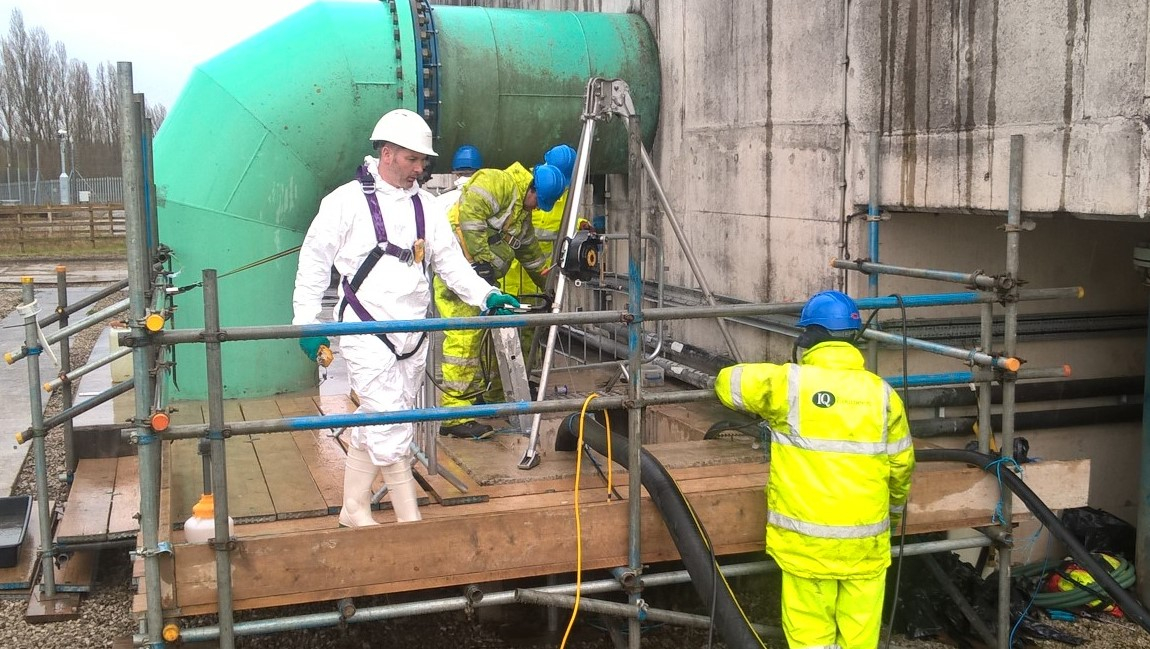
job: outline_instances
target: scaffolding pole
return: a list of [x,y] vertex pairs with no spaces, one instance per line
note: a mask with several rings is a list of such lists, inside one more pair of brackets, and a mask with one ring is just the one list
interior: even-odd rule
[[[1011,135],[1010,142],[1008,204],[1006,228],[1006,277],[1010,279],[1012,288],[1006,299],[1003,338],[1003,353],[1012,358],[1016,352],[1017,337],[1018,303],[1012,294],[1016,291],[1020,267],[1019,254],[1020,250],[1023,147],[1023,136]],[[1012,568],[1010,544],[1003,543],[998,547],[999,579],[998,587],[999,607],[998,641],[1000,649],[1010,648],[1010,605]],[[1015,470],[1013,451],[1016,381],[1009,373],[1002,377],[1001,457],[1008,465],[1000,470]],[[1011,529],[1013,496],[1000,482],[1001,524],[1004,534],[1009,534]]]
[[[162,551],[158,537],[161,458],[161,444],[148,425],[152,388],[149,380],[152,360],[151,348],[146,342],[133,348],[133,376],[135,380],[135,414],[132,421],[133,437],[138,445],[140,492],[140,545],[135,552],[144,559],[146,600],[145,628],[149,646],[162,646],[163,616],[159,556]],[[143,199],[144,168],[141,159],[141,136],[139,125],[138,104],[134,101],[132,63],[118,62],[117,67],[117,87],[126,228],[126,247],[129,277],[129,328],[134,340],[145,340],[146,296],[150,279],[150,261],[146,230],[147,216]]]

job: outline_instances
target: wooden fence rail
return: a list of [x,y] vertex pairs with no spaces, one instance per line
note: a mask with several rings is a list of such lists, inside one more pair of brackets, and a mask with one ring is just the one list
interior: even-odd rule
[[98,244],[125,237],[125,222],[123,204],[86,204],[66,206],[52,205],[0,205],[0,246],[7,248],[18,248],[22,253],[30,247],[41,246],[47,242],[77,245],[87,241],[94,249]]

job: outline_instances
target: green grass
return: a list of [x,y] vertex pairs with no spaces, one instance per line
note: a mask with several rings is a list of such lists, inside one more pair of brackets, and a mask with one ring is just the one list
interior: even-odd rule
[[0,241],[0,259],[16,260],[42,258],[48,257],[64,259],[77,257],[117,259],[127,257],[123,238],[116,239],[98,239],[94,246],[90,240],[44,240],[26,241],[23,246],[13,242]]

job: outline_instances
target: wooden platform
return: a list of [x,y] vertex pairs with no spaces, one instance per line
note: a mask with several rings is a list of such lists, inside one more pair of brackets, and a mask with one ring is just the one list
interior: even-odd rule
[[[483,441],[440,439],[439,462],[464,480],[467,491],[462,493],[437,476],[419,476],[427,492],[419,523],[396,524],[390,510],[375,512],[379,528],[341,529],[334,515],[341,501],[343,450],[332,430],[233,437],[227,443],[230,503],[236,521],[236,548],[232,556],[235,609],[249,609],[570,572],[575,569],[575,453],[548,452],[539,468],[527,472],[514,468],[522,454],[522,437],[502,434]],[[765,516],[763,494],[769,467],[751,438],[699,440],[714,418],[699,417],[696,410],[677,407],[648,414],[696,440],[650,444],[646,447],[665,464],[708,529],[719,555],[762,551]],[[201,463],[194,443],[174,442],[166,450],[161,538],[173,542],[174,554],[162,557],[164,616],[175,617],[212,613],[216,607],[215,551],[207,545],[184,544],[180,527],[202,487]],[[911,533],[989,525],[997,500],[998,482],[980,470],[952,465],[922,465],[916,474],[908,518]],[[605,480],[585,458],[580,476],[579,501],[585,570],[626,565],[628,504],[609,497]],[[1025,479],[1052,509],[1085,505],[1089,479],[1089,461],[1028,464]],[[349,411],[352,405],[342,396],[294,396],[228,405],[228,419],[257,419]],[[653,503],[643,501],[643,562],[675,560],[678,553]],[[202,404],[181,404],[176,421],[193,421],[203,416]],[[626,498],[627,473],[616,465],[612,471],[615,489]],[[142,577],[133,609],[140,614],[146,608]],[[1016,520],[1029,518],[1021,502],[1015,501]]]
[[[423,521],[397,525],[386,501],[374,515],[380,527],[342,530],[337,524],[345,451],[337,430],[317,430],[233,436],[226,443],[230,512],[237,522],[233,569],[234,607],[241,610],[573,572],[575,568],[576,454],[543,449],[541,466],[527,472],[517,469],[525,441],[520,435],[500,434],[483,441],[439,438],[437,458],[442,468],[463,480],[465,491],[418,467]],[[765,516],[764,495],[769,466],[750,437],[702,440],[709,425],[732,414],[714,403],[650,407],[645,420],[646,447],[666,465],[707,528],[719,555],[762,551]],[[216,609],[215,552],[210,546],[185,543],[181,527],[203,489],[203,465],[196,439],[163,444],[159,539],[172,543],[173,553],[161,555],[161,597],[167,618],[214,613]],[[135,457],[83,461],[56,535],[58,539],[117,539],[135,536]],[[922,464],[916,472],[908,516],[910,533],[989,525],[998,499],[998,482],[977,468]],[[578,494],[584,571],[627,564],[627,472],[616,465],[612,470],[613,486],[623,499],[609,499],[605,478],[584,457]],[[323,394],[283,395],[270,399],[225,402],[225,419],[237,421],[351,412],[350,399],[329,389]],[[1025,480],[1053,510],[1087,504],[1089,461],[1026,464]],[[655,506],[646,498],[642,504],[643,562],[675,560],[678,553]],[[19,567],[0,572],[0,584],[15,590],[35,579],[31,566],[34,544],[24,547]],[[206,411],[204,403],[174,403],[173,423],[203,423]],[[134,566],[139,590],[132,608],[140,615],[146,608],[142,561]],[[84,573],[84,558],[78,554],[70,573]],[[1016,499],[1015,520],[1031,517]],[[72,590],[83,592],[82,577],[69,577]],[[550,416],[545,425],[555,425],[562,416]]]

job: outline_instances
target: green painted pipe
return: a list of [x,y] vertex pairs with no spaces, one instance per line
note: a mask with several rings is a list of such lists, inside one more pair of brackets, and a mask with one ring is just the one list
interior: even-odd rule
[[[198,282],[205,267],[220,272],[221,327],[290,323],[296,257],[292,255],[227,277],[229,271],[299,245],[323,195],[352,178],[364,155],[372,153],[368,136],[379,115],[398,107],[423,113],[434,129],[443,172],[455,148],[464,141],[478,145],[490,166],[538,162],[547,148],[562,141],[575,145],[582,125],[583,93],[588,77],[622,78],[629,83],[647,144],[652,141],[658,113],[659,69],[656,44],[647,24],[637,15],[436,7],[402,1],[377,3],[318,2],[196,68],[157,135],[154,150],[161,240],[172,248],[176,287]],[[316,370],[292,340],[240,342],[224,345],[224,394],[230,398],[263,396],[306,389],[316,385]],[[178,351],[173,399],[203,399],[206,395],[204,346],[183,344]],[[616,120],[598,129],[591,171],[609,174],[626,170],[626,137]],[[190,291],[177,297],[176,328],[198,328],[203,326],[202,292]]]

